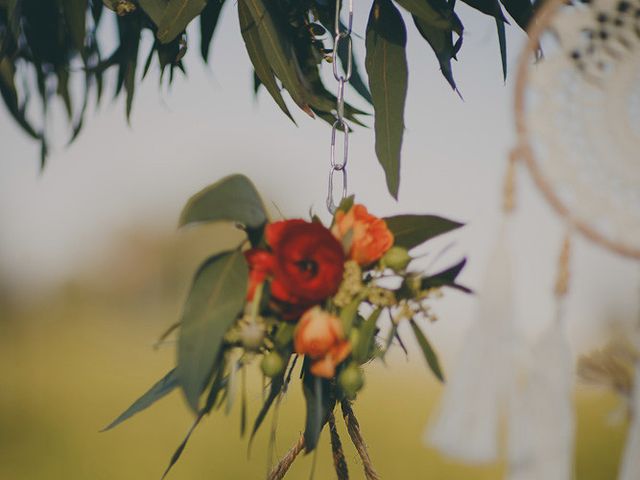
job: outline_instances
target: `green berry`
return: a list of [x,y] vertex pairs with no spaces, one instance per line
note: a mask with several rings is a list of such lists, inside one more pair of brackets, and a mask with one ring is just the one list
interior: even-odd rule
[[353,363],[343,369],[338,378],[338,384],[347,398],[354,399],[358,391],[361,390],[364,384],[364,376],[359,366]]
[[284,370],[285,366],[285,361],[279,353],[273,351],[266,354],[263,358],[260,366],[262,371],[265,376],[270,377],[274,377],[279,374]]
[[408,265],[412,259],[408,252],[405,248],[397,246],[393,246],[384,255],[381,260],[381,264],[383,267],[387,267],[397,272],[405,270]]

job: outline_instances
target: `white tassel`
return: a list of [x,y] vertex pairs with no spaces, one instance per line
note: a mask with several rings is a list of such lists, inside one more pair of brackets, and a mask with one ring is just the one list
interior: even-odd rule
[[636,480],[640,479],[640,362],[637,362],[635,367],[634,388],[632,399],[632,420],[629,428],[621,467],[619,475],[619,480]]
[[562,321],[555,320],[532,349],[528,367],[523,370],[524,376],[514,385],[514,389],[510,397],[508,443],[509,469],[507,479],[512,480],[571,480],[573,472],[574,430],[575,424],[572,397],[573,379],[573,362],[568,341]]
[[498,453],[498,439],[502,411],[505,406],[513,373],[513,362],[516,333],[513,321],[514,311],[512,293],[512,280],[507,231],[508,226],[506,221],[489,262],[487,275],[479,299],[479,318],[466,335],[458,362],[446,386],[437,418],[425,433],[424,441],[432,444],[448,455],[469,462],[488,462],[496,460]]

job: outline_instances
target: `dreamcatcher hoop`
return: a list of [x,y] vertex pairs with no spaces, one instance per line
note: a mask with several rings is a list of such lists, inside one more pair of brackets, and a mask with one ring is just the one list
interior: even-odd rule
[[[553,209],[573,227],[587,238],[615,253],[640,260],[640,235],[629,234],[624,240],[615,232],[605,230],[581,213],[562,194],[556,174],[536,148],[536,142],[545,135],[532,118],[529,95],[535,88],[536,69],[553,62],[546,58],[538,65],[531,60],[539,55],[540,46],[547,34],[552,33],[557,41],[565,40],[576,45],[589,40],[595,34],[595,38],[585,53],[578,49],[565,50],[572,45],[562,45],[560,55],[565,55],[560,61],[573,68],[570,88],[581,95],[586,90],[597,91],[598,80],[605,84],[613,71],[627,59],[634,61],[636,84],[627,83],[638,88],[636,109],[640,109],[640,36],[635,31],[635,38],[628,38],[618,32],[625,27],[622,18],[627,12],[633,28],[639,29],[640,1],[596,0],[587,4],[578,4],[569,7],[564,0],[549,0],[540,10],[529,29],[529,39],[519,60],[515,88],[515,119],[518,142],[514,155],[524,160],[536,185]],[[627,156],[628,167],[640,174],[640,131],[633,133],[629,122],[625,126],[627,134],[624,141],[635,142],[637,166],[633,165],[634,159]],[[564,155],[553,159],[565,166],[565,172],[577,178],[578,172],[568,172],[570,164]],[[558,26],[564,9],[577,9],[569,15],[575,18]],[[579,186],[583,195],[596,197],[594,185]],[[631,214],[632,231],[640,231],[640,216]],[[640,181],[636,184],[637,198],[633,197],[632,208],[636,203],[640,213]],[[598,163],[608,165],[597,153],[589,152]],[[613,36],[613,45],[605,45],[608,36]],[[581,63],[585,55],[591,66]],[[623,106],[626,99],[622,98],[617,106]],[[595,30],[589,30],[588,24],[594,24]],[[626,144],[626,153],[634,151]],[[572,106],[565,97],[568,111]],[[628,52],[621,52],[627,42]],[[556,73],[555,81],[560,78],[560,73]],[[576,96],[582,102],[585,96]],[[606,17],[608,12],[613,12],[612,16]],[[543,94],[554,95],[547,90]],[[548,156],[553,156],[553,152],[546,152]],[[595,142],[589,137],[586,142]],[[608,34],[605,27],[611,27]],[[597,110],[596,116],[603,112]]]

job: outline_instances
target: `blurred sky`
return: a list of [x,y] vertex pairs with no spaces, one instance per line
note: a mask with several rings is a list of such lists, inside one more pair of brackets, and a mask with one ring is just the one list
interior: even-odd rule
[[[254,100],[251,68],[237,24],[234,2],[226,6],[212,47],[210,67],[203,66],[198,57],[198,31],[189,29],[190,47],[186,59],[188,78],[177,77],[170,91],[158,88],[158,72],[151,74],[137,90],[130,127],[125,121],[123,100],[104,101],[97,112],[90,112],[79,140],[67,148],[61,105],[53,110],[49,124],[56,144],[44,173],[39,173],[38,147],[21,132],[4,109],[0,108],[0,272],[16,290],[41,293],[101,256],[117,234],[132,227],[148,226],[165,235],[180,235],[174,230],[180,209],[191,194],[227,174],[240,171],[253,179],[267,202],[271,201],[287,216],[306,216],[311,207],[327,219],[324,202],[326,196],[330,129],[295,110],[296,128],[262,90]],[[494,21],[460,4],[461,17],[466,26],[464,44],[453,70],[464,101],[454,94],[440,74],[434,55],[407,17],[410,72],[400,198],[396,203],[386,192],[383,175],[375,159],[372,130],[357,128],[350,141],[349,190],[375,214],[435,213],[468,223],[462,231],[434,242],[421,266],[436,270],[468,255],[469,262],[461,280],[472,288],[479,288],[489,253],[502,219],[499,210],[502,175],[515,137],[511,113],[514,75],[503,84]],[[516,292],[519,321],[525,331],[534,335],[552,318],[551,290],[563,229],[522,170],[520,174],[518,208],[512,242],[517,267]],[[591,343],[605,320],[636,318],[638,298],[638,266],[578,240],[575,250],[572,285],[567,312],[575,346]],[[442,320],[431,327],[435,340],[455,351],[462,330],[473,320],[476,299],[453,292],[436,308]],[[365,2],[356,2],[355,48],[362,66],[366,19]],[[525,36],[514,27],[508,29],[510,74],[515,73],[515,63]],[[457,243],[432,266],[431,257],[453,240]],[[348,92],[348,99],[361,106],[354,91]],[[330,76],[326,76],[328,88],[335,89]],[[151,41],[146,37],[142,56]]]

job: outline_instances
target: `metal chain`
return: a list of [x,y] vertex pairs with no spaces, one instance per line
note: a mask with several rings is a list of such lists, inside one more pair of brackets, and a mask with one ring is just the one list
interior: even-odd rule
[[[348,0],[348,17],[346,26],[342,26],[340,20],[340,13],[342,0],[336,0],[334,38],[334,48],[332,58],[333,74],[338,84],[337,88],[336,119],[332,126],[330,157],[330,169],[328,186],[327,207],[330,213],[334,214],[338,206],[334,200],[334,180],[336,175],[341,175],[342,181],[340,200],[344,199],[347,195],[347,168],[349,148],[349,132],[350,128],[344,116],[345,96],[345,88],[352,76],[352,39],[351,35],[353,22],[353,0]],[[347,44],[347,60],[343,75],[338,70],[338,51],[343,41]],[[342,159],[338,160],[336,156],[338,132],[342,133]]]

